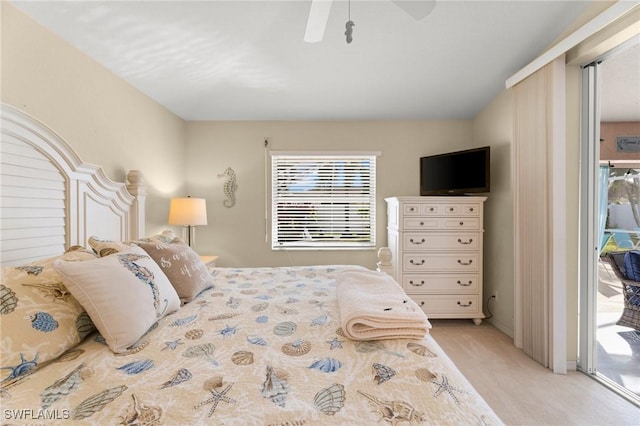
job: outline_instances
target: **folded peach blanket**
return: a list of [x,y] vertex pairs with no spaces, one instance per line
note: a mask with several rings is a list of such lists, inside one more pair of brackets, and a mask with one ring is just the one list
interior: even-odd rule
[[339,273],[336,279],[336,292],[341,320],[342,328],[346,336],[354,340],[375,340],[409,338],[422,339],[431,327],[426,315],[416,303],[410,298],[393,278],[385,273],[363,269],[351,269]]

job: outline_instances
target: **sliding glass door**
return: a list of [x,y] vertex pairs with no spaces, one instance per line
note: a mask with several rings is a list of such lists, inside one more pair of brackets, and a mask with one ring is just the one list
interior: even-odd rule
[[[640,61],[640,40],[635,38],[582,68],[582,88],[580,206],[580,324],[578,368],[607,385],[633,402],[640,405],[640,327],[619,322],[628,299],[626,287],[616,274],[609,261],[608,253],[617,252],[623,257],[629,250],[640,250],[640,150],[631,145],[624,146],[630,132],[637,132],[640,127],[640,112],[622,119],[611,113],[612,104],[605,99],[606,91],[613,88],[609,78],[615,76],[619,82],[623,73],[611,67],[616,61],[608,61],[628,52]],[[635,84],[622,90],[637,91],[640,83]]]

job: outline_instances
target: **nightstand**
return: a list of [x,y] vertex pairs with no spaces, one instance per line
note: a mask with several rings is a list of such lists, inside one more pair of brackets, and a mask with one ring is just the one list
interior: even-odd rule
[[203,262],[208,268],[212,268],[216,267],[216,262],[219,256],[200,256],[200,258]]

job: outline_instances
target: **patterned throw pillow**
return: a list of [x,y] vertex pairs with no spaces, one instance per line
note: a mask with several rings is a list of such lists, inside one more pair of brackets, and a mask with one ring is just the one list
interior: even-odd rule
[[2,266],[0,289],[0,363],[2,374],[1,381],[14,379],[34,371],[39,365],[55,359],[61,354],[75,346],[95,329],[85,310],[64,285],[62,278],[52,267],[52,262],[62,260],[74,264],[89,263],[96,258],[94,254],[81,250],[74,250],[59,256],[21,266]]
[[[102,239],[95,236],[91,236],[88,241],[89,245],[99,257],[105,257],[114,253],[119,252],[128,248],[139,241],[130,241],[108,240]],[[170,243],[181,240],[170,230],[166,230],[161,233],[150,237],[142,238],[139,242],[157,242]]]
[[66,286],[85,309],[110,348],[117,353],[126,352],[127,348],[137,342],[160,318],[179,309],[180,300],[170,282],[155,261],[140,247],[133,246],[120,252],[88,262],[73,262],[57,261],[52,265],[62,276]]
[[206,266],[201,260],[198,254],[190,248],[187,244],[180,242],[176,242],[169,244],[160,242],[154,243],[148,243],[138,242],[137,245],[144,249],[155,261],[161,268],[166,275],[178,294],[183,303],[187,303],[191,301],[204,290],[213,287],[213,279]]

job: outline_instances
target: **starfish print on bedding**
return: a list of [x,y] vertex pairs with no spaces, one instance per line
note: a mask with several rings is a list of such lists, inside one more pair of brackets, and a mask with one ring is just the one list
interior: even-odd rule
[[178,345],[183,344],[185,343],[181,342],[181,339],[176,339],[178,340],[164,342],[166,346],[162,349],[163,351],[167,349],[175,350],[176,349]]
[[332,350],[338,348],[343,348],[342,343],[344,342],[337,339],[339,338],[335,337],[333,338],[335,339],[325,342],[330,344],[330,350]]
[[238,402],[233,399],[226,396],[226,394],[230,389],[234,383],[228,385],[220,392],[214,389],[209,390],[213,396],[195,405],[193,409],[197,409],[205,405],[211,403],[213,404],[209,412],[208,417],[211,417],[215,411],[220,400],[229,404],[235,404]]
[[443,392],[447,392],[456,403],[459,403],[459,401],[453,392],[455,391],[461,393],[466,393],[465,391],[459,388],[452,386],[449,382],[448,378],[443,374],[440,383],[435,379],[430,382],[439,386],[434,394],[434,398],[437,398],[439,394]]

